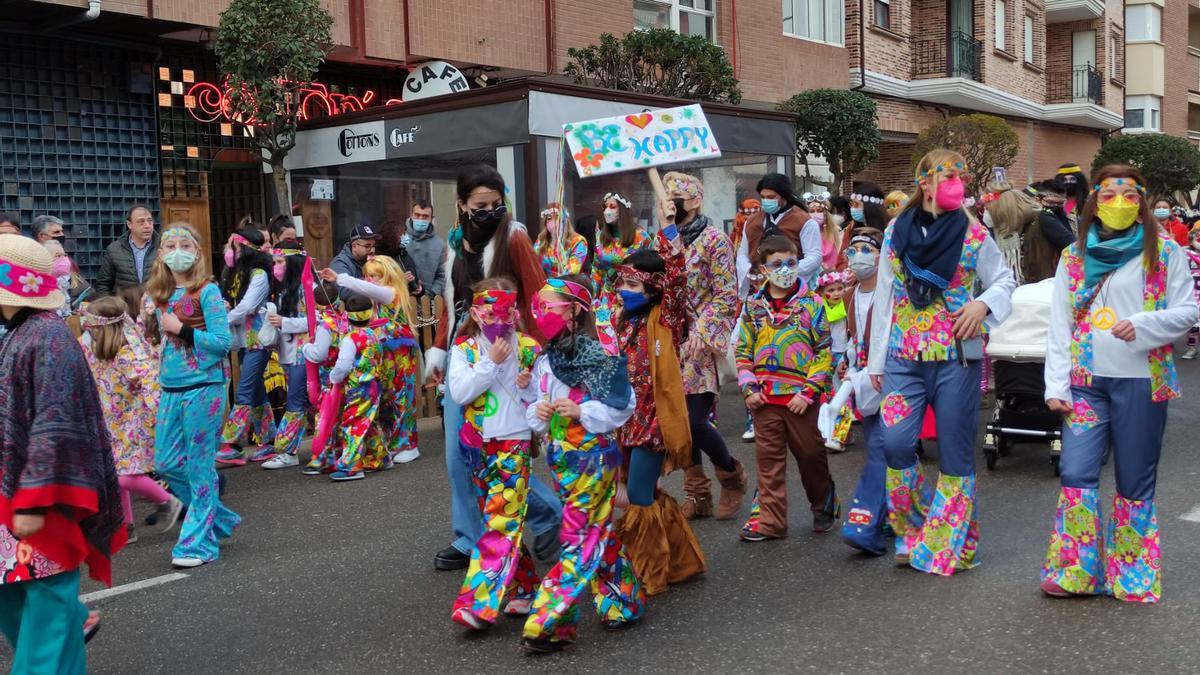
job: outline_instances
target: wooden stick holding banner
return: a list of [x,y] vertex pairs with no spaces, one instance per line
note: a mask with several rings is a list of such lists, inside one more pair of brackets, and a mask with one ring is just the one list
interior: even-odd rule
[[665,165],[719,158],[721,151],[700,104],[567,124],[563,128],[571,156],[581,177],[590,177],[644,169],[660,203],[669,197],[656,167]]

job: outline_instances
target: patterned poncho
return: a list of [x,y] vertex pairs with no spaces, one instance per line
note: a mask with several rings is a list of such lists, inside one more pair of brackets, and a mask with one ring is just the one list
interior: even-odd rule
[[[43,578],[88,564],[91,577],[111,584],[111,557],[124,543],[126,536],[114,462],[98,393],[85,357],[69,328],[54,312],[23,310],[7,323],[9,334],[0,345],[0,584]],[[38,533],[18,541],[10,529],[17,511],[45,512],[45,524]]]

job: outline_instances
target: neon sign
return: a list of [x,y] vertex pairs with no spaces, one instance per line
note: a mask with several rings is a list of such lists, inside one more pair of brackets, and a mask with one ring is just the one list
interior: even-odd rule
[[[378,104],[375,90],[367,90],[360,96],[330,92],[326,85],[319,83],[310,83],[299,91],[299,106],[297,117],[299,121],[305,121],[332,117],[351,112],[360,111],[373,106],[391,106],[403,103],[402,99],[390,99]],[[194,119],[207,123],[221,121],[245,124],[249,122],[232,111],[228,87],[223,88],[209,82],[197,82],[188,90],[184,100],[186,108]]]

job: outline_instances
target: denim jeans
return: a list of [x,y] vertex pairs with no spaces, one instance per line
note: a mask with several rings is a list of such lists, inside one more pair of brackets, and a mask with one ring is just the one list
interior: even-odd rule
[[286,412],[304,412],[308,410],[309,402],[307,387],[307,374],[306,365],[302,359],[300,363],[284,366],[287,378],[287,391]]
[[234,404],[239,405],[248,405],[254,407],[268,404],[264,380],[264,373],[270,359],[270,350],[249,350],[243,349],[239,351],[240,367],[240,373],[235,395]]

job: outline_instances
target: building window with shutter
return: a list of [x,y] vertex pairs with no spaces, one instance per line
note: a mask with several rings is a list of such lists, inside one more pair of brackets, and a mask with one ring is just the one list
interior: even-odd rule
[[1036,40],[1035,28],[1036,24],[1035,19],[1032,15],[1026,14],[1024,18],[1024,25],[1023,36],[1024,44],[1023,57],[1026,64],[1035,65],[1036,49],[1035,38]]
[[[783,14],[783,33],[788,36],[840,46],[844,45],[845,9],[844,0],[782,0]],[[890,0],[886,2],[876,2],[872,5],[876,11],[876,22],[878,22],[878,9],[880,4],[890,7]]]
[[995,0],[994,11],[994,36],[995,48],[1007,52],[1006,33],[1007,9],[1005,0]]
[[879,27],[888,30],[892,29],[890,10],[890,0],[874,0],[874,24]]
[[655,28],[669,28],[687,36],[698,35],[712,42],[716,41],[715,22],[715,0],[633,0],[634,25],[635,29],[644,30]]

